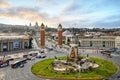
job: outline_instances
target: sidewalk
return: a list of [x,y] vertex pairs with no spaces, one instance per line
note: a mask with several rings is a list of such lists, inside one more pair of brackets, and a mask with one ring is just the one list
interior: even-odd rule
[[36,49],[25,49],[21,50],[18,50],[12,51],[0,52],[0,56],[4,56],[12,54],[21,53],[27,53],[27,52],[35,50]]

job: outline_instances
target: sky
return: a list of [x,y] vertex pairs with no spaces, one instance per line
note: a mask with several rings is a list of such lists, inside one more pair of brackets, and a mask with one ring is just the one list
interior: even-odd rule
[[48,26],[52,27],[56,27],[60,24],[62,24],[63,27],[67,28],[71,27],[84,28],[120,28],[120,0],[0,0],[0,23],[18,25],[29,25],[30,22],[34,26],[37,21],[40,26],[42,22],[43,23]]

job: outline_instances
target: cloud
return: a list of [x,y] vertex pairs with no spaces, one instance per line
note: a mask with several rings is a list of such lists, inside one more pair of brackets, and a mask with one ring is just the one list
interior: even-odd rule
[[[114,1],[111,2],[107,0],[98,0],[100,1],[88,0],[84,1],[84,0],[74,0],[74,2],[63,10],[62,16],[64,17],[62,21],[61,19],[61,23],[66,26],[68,27],[72,26],[70,27],[74,26],[72,27],[88,27],[92,26],[99,27],[116,27],[120,25],[118,22],[120,22],[120,17],[119,19],[120,15],[119,17],[120,13],[120,11],[118,7],[118,5],[120,2],[120,1],[117,1],[117,3]],[[79,1],[79,3],[77,2]],[[107,8],[106,6],[107,4]]]
[[10,8],[11,6],[9,3],[4,0],[0,0],[0,9]]
[[3,12],[1,12],[0,16],[3,17],[16,18],[24,19],[29,20],[41,19],[42,21],[42,16],[40,16],[37,12],[36,13],[34,9],[24,8],[13,8],[9,9],[7,11]]
[[0,18],[4,18],[13,19],[14,18],[15,19],[19,19],[19,22],[21,20],[22,21],[26,21],[24,20],[31,22],[36,22],[37,20],[38,23],[42,23],[42,22],[49,25],[49,26],[53,26],[55,23],[51,21],[48,14],[46,13],[40,12],[35,8],[29,8],[17,7],[13,7],[15,8],[11,7],[13,8],[7,9],[7,11],[0,12]]
[[[92,0],[56,0],[31,0],[30,4],[34,4],[32,5],[27,5],[29,4],[29,0],[25,0],[25,2],[18,1],[16,0],[15,2],[12,0],[4,0],[0,0],[0,18],[5,18],[5,19],[9,18],[9,20],[14,18],[16,19],[25,20],[30,22],[34,22],[39,21],[37,22],[42,23],[43,22],[49,26],[58,26],[59,23],[61,23],[66,27],[72,27],[72,26],[76,27],[80,27],[99,26],[107,26],[108,23],[108,26],[112,26],[113,23],[114,24],[119,25],[118,23],[120,19],[119,20],[120,11],[118,6],[120,3],[120,1],[118,0],[116,2],[113,0],[112,1],[106,0],[96,0],[98,1]],[[3,4],[7,6],[1,7],[1,4]],[[8,3],[9,1],[11,4]],[[18,2],[20,3],[17,3]],[[13,22],[14,24],[14,21]],[[114,26],[116,25],[113,25]]]
[[[51,5],[55,4],[59,4],[59,1],[57,0],[37,0],[35,1],[39,4],[41,4],[46,5],[44,4],[48,5],[51,4],[49,5],[53,4]],[[48,2],[50,3],[47,3]]]

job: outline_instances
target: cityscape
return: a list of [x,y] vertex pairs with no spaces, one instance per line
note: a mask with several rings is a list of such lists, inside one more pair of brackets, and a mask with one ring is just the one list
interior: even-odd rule
[[23,0],[0,0],[0,80],[120,80],[120,61],[119,63],[120,57],[120,8],[119,10],[120,1],[118,0],[72,0]]

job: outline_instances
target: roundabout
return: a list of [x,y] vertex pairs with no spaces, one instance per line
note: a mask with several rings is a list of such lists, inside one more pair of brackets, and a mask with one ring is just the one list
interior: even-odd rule
[[[52,63],[54,62],[55,58],[46,59],[41,61],[39,61],[32,66],[31,71],[32,73],[38,77],[42,78],[55,79],[70,79],[68,80],[72,79],[76,80],[77,79],[82,79],[87,80],[89,79],[94,80],[98,80],[111,76],[116,73],[118,69],[116,65],[109,61],[103,59],[92,57],[90,57],[90,60],[95,61],[95,64],[96,62],[99,66],[99,67],[94,69],[83,71],[85,72],[78,72],[72,71],[72,70],[68,72],[64,71],[60,72],[62,71],[59,71],[53,70]],[[58,56],[59,60],[64,60],[68,58],[64,56],[65,57],[59,57]]]

